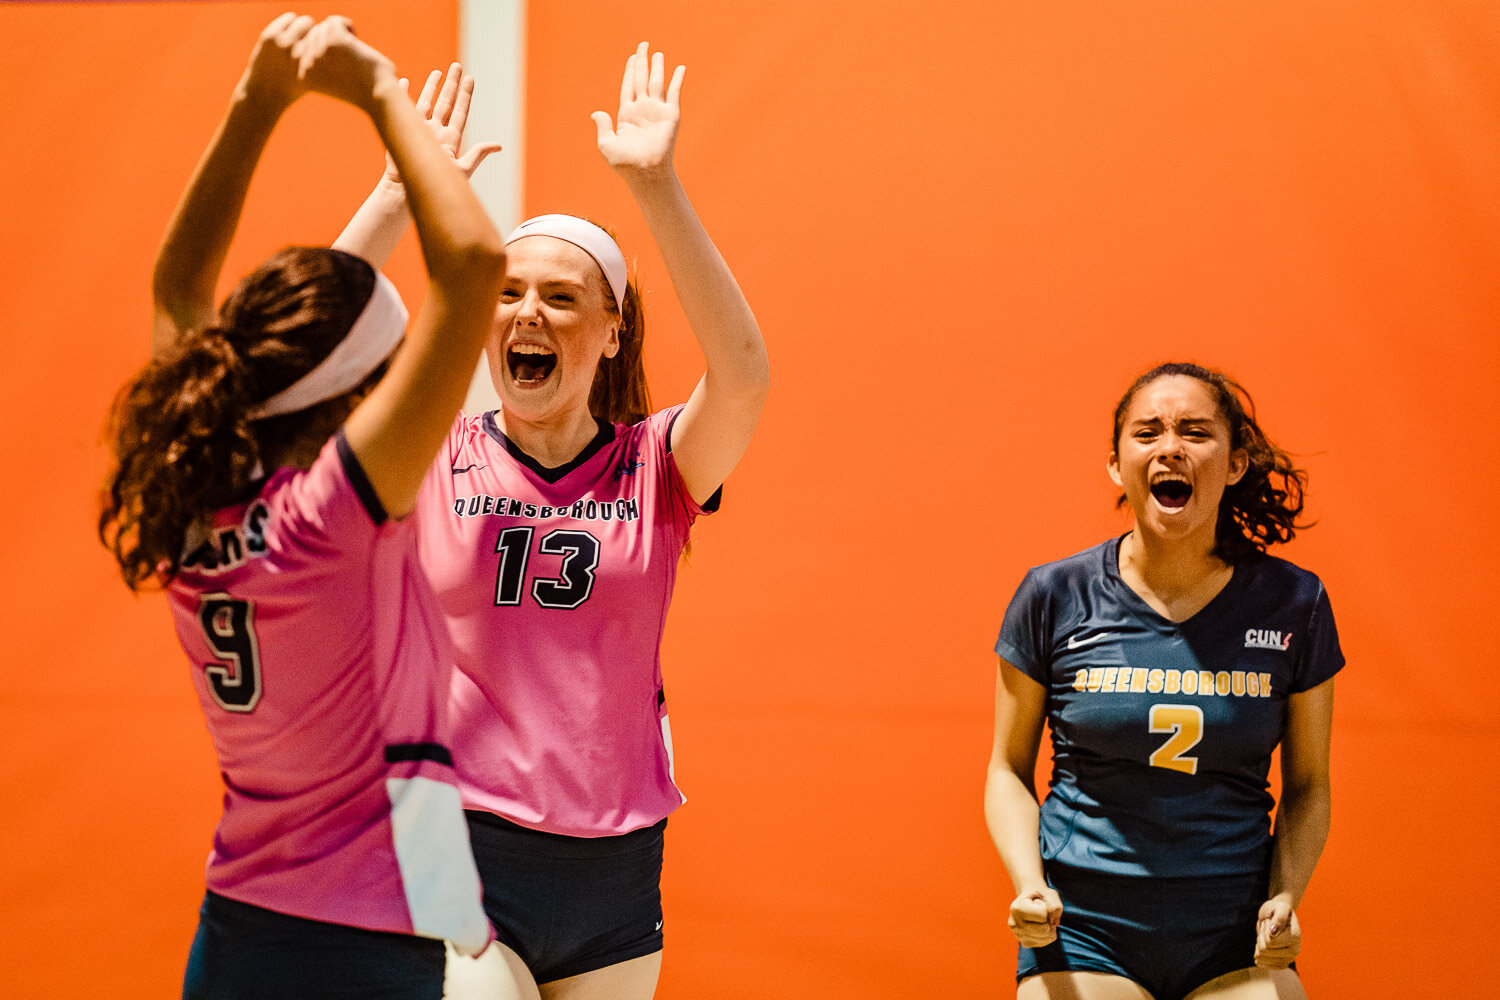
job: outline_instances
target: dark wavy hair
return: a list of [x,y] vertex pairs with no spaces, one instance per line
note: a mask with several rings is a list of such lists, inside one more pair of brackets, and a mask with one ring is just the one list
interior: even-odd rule
[[173,346],[150,361],[116,396],[107,428],[115,460],[103,487],[97,530],[101,542],[112,551],[128,587],[169,583],[178,571],[189,532],[220,509],[246,499],[260,472],[288,464],[306,464],[345,420],[356,402],[384,373],[384,365],[352,392],[301,411],[260,420],[248,417],[249,407],[287,388],[323,360],[347,333],[375,288],[375,271],[361,258],[328,248],[289,247],[276,253],[236,286],[209,327],[183,332]]
[[[1290,541],[1297,531],[1312,526],[1299,520],[1303,511],[1307,474],[1295,466],[1290,455],[1270,441],[1256,420],[1253,400],[1246,389],[1223,372],[1190,363],[1173,362],[1156,366],[1134,380],[1115,408],[1110,450],[1116,455],[1127,410],[1138,391],[1162,377],[1185,376],[1203,382],[1214,396],[1220,413],[1229,427],[1231,449],[1246,451],[1248,467],[1238,482],[1228,486],[1220,503],[1213,554],[1229,565],[1264,553],[1269,545]],[[1123,493],[1117,500],[1117,507],[1127,504]]]
[[[632,425],[646,418],[652,411],[643,357],[645,321],[635,268],[632,264],[621,306],[617,306],[608,282],[601,273],[601,285],[607,311],[619,317],[619,348],[614,357],[601,357],[590,392],[589,409],[593,415],[608,421]],[[619,245],[614,231],[601,225],[602,229]]]

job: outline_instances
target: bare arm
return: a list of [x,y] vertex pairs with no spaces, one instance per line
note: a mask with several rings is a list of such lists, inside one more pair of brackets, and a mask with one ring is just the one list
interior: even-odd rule
[[659,247],[685,315],[705,356],[706,371],[673,428],[671,448],[690,494],[698,502],[706,501],[728,476],[748,448],[769,388],[769,364],[759,326],[737,282],[698,218],[671,164],[680,113],[680,91],[685,69],[679,66],[667,85],[662,54],[649,57],[644,42],[626,63],[619,111],[613,124],[605,112],[594,113],[601,153],[629,187]]
[[1293,933],[1296,912],[1326,843],[1331,821],[1331,785],[1329,771],[1334,684],[1331,678],[1314,688],[1289,696],[1286,729],[1281,745],[1282,790],[1275,821],[1275,844],[1270,873],[1269,899],[1261,908],[1258,921],[1257,964],[1272,968],[1286,967],[1300,948],[1300,929]]
[[461,170],[438,144],[408,99],[388,60],[353,36],[343,19],[330,19],[318,25],[309,39],[303,67],[310,86],[366,110],[402,177],[429,276],[428,296],[388,374],[347,420],[344,434],[389,515],[401,517],[413,508],[422,479],[461,404],[491,318],[503,271],[502,243]]
[[298,77],[293,48],[314,26],[312,17],[281,14],[261,33],[224,118],[199,163],[172,216],[153,268],[152,354],[156,356],[172,346],[181,332],[206,326],[215,316],[214,293],[256,165],[280,116],[306,89]]
[[[411,220],[400,172],[394,160],[387,154],[385,170],[375,187],[334,243],[334,248],[359,256],[377,268],[383,267],[402,239]],[[446,75],[434,70],[429,76],[416,102],[416,111],[427,123],[439,145],[451,155],[466,176],[471,176],[484,159],[501,148],[498,143],[487,142],[477,143],[462,155],[458,153],[466,126],[475,86],[474,77],[465,75],[460,64],[451,63]]]
[[1002,659],[997,678],[994,743],[985,786],[985,817],[990,834],[1018,894],[1010,907],[1009,927],[1025,947],[1040,947],[1054,940],[1062,912],[1061,900],[1045,881],[1039,846],[1039,806],[1034,775],[1045,712],[1046,692],[1041,685]]

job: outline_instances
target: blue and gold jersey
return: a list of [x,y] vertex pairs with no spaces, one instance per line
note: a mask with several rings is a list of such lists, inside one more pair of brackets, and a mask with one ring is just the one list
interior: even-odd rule
[[1272,798],[1267,781],[1271,758],[1285,728],[1287,697],[1330,679],[1344,665],[1329,601],[1318,577],[1276,557],[1264,556],[1238,564],[1227,586],[1197,614],[1182,623],[1166,620],[1125,584],[1118,573],[1119,538],[1029,571],[1006,611],[996,650],[1001,658],[1045,686],[1054,760],[1050,790],[1041,807],[1040,836],[1043,859],[1106,873],[1165,877],[1227,875],[1263,871],[1269,859]]

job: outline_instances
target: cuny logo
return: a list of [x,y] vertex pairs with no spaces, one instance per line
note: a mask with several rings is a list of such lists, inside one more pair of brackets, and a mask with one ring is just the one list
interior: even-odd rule
[[1278,631],[1261,629],[1248,629],[1245,635],[1245,648],[1256,648],[1285,650],[1289,648],[1292,632],[1283,633]]

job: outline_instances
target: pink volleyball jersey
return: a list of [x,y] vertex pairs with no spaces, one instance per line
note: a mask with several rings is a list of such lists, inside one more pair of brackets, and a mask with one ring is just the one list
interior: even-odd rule
[[224,806],[207,866],[208,889],[221,895],[282,913],[327,922],[452,940],[461,951],[478,952],[490,939],[448,747],[447,698],[452,655],[440,613],[417,564],[414,522],[390,522],[341,432],[328,442],[310,470],[281,469],[250,502],[220,511],[206,539],[198,539],[169,590],[170,605],[216,751],[225,787]]
[[681,407],[673,407],[632,426],[599,422],[599,433],[574,461],[546,470],[504,437],[492,413],[459,417],[423,489],[417,508],[421,560],[450,626],[459,668],[453,682],[454,749],[465,807],[493,812],[525,827],[574,836],[611,836],[654,824],[685,801],[674,781],[671,743],[661,679],[659,647],[678,562],[693,520],[707,509],[691,499],[669,451],[670,428]]

